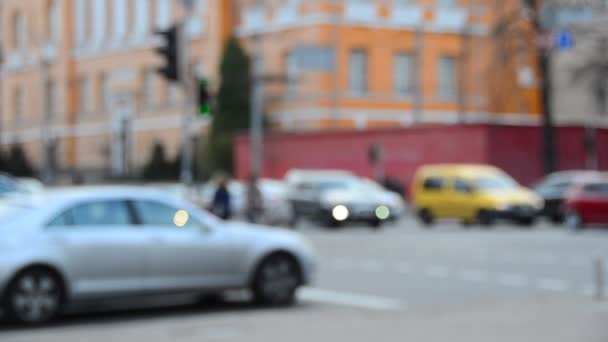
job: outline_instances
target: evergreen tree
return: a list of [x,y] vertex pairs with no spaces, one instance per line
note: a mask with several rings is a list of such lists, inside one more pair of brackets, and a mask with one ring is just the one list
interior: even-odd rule
[[143,171],[143,179],[150,181],[154,181],[167,180],[171,178],[171,164],[167,161],[164,146],[157,142],[153,145],[152,152],[150,158]]
[[27,158],[25,151],[21,145],[16,144],[11,147],[8,159],[6,170],[7,172],[16,177],[34,177],[35,173],[33,168]]
[[199,150],[199,162],[205,163],[207,172],[212,172],[220,170],[233,172],[233,139],[236,134],[247,129],[250,123],[249,116],[251,108],[250,99],[251,87],[250,58],[235,37],[231,37],[227,41],[224,51],[220,68],[221,83],[217,97],[217,106],[214,116],[210,134],[205,146]]

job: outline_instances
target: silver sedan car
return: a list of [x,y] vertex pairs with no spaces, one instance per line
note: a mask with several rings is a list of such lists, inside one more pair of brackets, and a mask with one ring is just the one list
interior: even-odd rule
[[55,190],[30,198],[24,197],[0,204],[0,297],[4,313],[11,319],[28,324],[36,324],[48,321],[75,304],[86,300],[172,293],[216,294],[229,289],[249,289],[255,302],[265,305],[287,305],[293,303],[297,288],[312,281],[316,260],[312,246],[300,236],[291,232],[238,223],[225,223],[185,202],[178,199],[167,198],[165,194],[134,187],[108,187]]

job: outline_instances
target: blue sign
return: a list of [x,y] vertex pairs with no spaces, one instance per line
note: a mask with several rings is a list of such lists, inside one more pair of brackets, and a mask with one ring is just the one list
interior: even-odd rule
[[556,36],[556,45],[558,49],[563,51],[571,49],[574,45],[574,38],[571,32],[564,30],[559,32],[558,32]]

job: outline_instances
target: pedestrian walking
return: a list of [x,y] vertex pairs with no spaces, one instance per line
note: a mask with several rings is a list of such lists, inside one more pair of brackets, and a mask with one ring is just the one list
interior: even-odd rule
[[228,178],[224,176],[221,176],[218,181],[218,186],[214,195],[212,204],[211,208],[211,212],[220,218],[224,220],[228,220],[232,218],[231,202],[231,198],[230,194],[228,190]]

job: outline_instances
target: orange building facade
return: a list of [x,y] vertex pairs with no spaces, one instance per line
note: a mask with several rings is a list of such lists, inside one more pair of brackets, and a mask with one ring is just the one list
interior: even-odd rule
[[[531,41],[521,49],[496,35],[496,24],[520,5],[518,0],[493,1],[471,0],[293,0],[257,1],[197,0],[186,24],[195,73],[209,79],[213,89],[219,84],[217,72],[224,41],[232,33],[241,38],[265,77],[259,79],[264,88],[264,107],[274,127],[281,130],[361,129],[415,125],[421,123],[495,122],[530,124],[537,122],[540,111],[538,81]],[[207,121],[193,117],[184,131],[185,100],[180,88],[166,83],[154,71],[161,63],[154,51],[154,30],[167,27],[186,15],[175,0],[2,0],[0,10],[3,57],[1,84],[1,141],[3,145],[22,144],[37,167],[44,167],[50,154],[57,169],[87,171],[98,174],[122,174],[139,169],[148,158],[153,142],[161,142],[173,157],[177,153],[185,135],[195,137],[205,130]]]
[[497,27],[518,9],[519,1],[491,1],[471,0],[435,1],[428,0],[406,1],[380,0],[352,1],[243,1],[239,4],[243,16],[236,33],[248,43],[250,51],[262,55],[264,75],[286,77],[284,82],[270,81],[264,83],[267,91],[266,105],[276,127],[285,130],[313,130],[333,128],[359,129],[404,126],[420,123],[470,123],[474,122],[537,123],[540,110],[536,57],[532,37],[523,35],[515,45],[497,32]]

